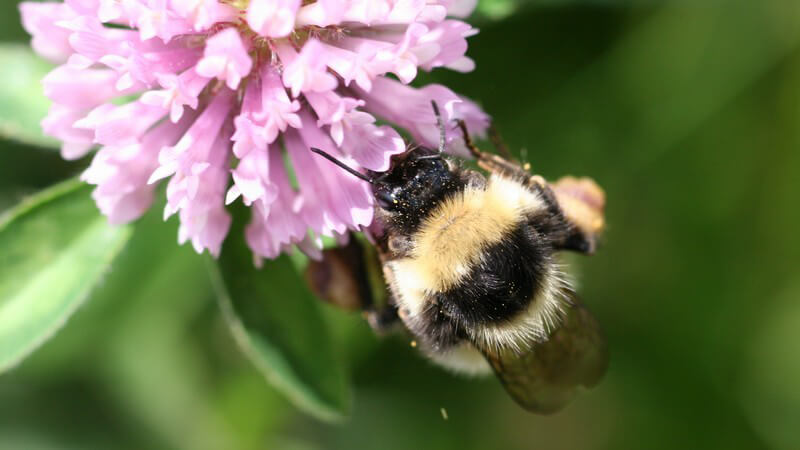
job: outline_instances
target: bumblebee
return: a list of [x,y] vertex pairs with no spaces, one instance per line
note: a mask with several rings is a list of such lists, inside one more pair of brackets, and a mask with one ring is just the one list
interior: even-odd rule
[[[444,156],[446,131],[437,107],[432,104],[441,135],[439,149],[417,147],[393,157],[388,172],[361,174],[317,148],[312,150],[371,184],[376,203],[376,222],[381,230],[374,238],[389,296],[385,308],[373,306],[363,282],[355,282],[373,328],[384,329],[398,317],[414,337],[422,351],[438,364],[458,372],[472,374],[494,372],[515,401],[531,412],[550,413],[560,409],[573,397],[578,386],[592,387],[600,380],[607,367],[607,347],[597,322],[579,301],[558,259],[559,251],[593,254],[603,226],[604,193],[592,180],[567,177],[551,184],[510,159],[481,151],[472,142],[463,122],[459,123],[466,146],[488,177]],[[350,273],[353,278],[364,278],[363,258],[353,256],[353,249],[333,252],[339,262],[348,255],[358,263]],[[326,263],[319,263],[309,268],[312,280],[324,269]],[[318,294],[329,297],[323,288]],[[341,262],[335,266],[343,273]]]

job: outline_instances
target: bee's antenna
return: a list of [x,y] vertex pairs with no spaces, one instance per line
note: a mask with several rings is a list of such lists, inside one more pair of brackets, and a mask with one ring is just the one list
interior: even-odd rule
[[437,104],[434,100],[431,100],[431,103],[440,133],[439,147],[438,149],[439,153],[443,153],[445,149],[446,139],[446,131],[444,123],[441,116],[439,108]]
[[346,165],[329,154],[318,148],[311,147],[310,150],[315,153],[319,154],[341,168],[360,179],[369,182],[370,184],[374,183],[374,180]]

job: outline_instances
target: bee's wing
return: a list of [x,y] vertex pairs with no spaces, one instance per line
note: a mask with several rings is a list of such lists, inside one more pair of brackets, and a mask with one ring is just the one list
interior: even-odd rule
[[607,346],[597,321],[577,299],[573,299],[573,303],[566,313],[561,327],[552,333],[548,341],[536,344],[523,353],[515,353],[510,350],[498,352],[481,350],[506,390],[516,402],[529,411],[543,414],[555,412],[564,407],[573,397],[579,386],[591,387],[599,382],[606,370],[608,359]]

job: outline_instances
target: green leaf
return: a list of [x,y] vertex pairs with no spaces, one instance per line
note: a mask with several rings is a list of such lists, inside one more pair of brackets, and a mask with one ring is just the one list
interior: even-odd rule
[[23,202],[0,218],[0,336],[0,372],[13,367],[55,333],[83,302],[130,237],[130,228],[109,226],[97,210],[90,196],[91,187],[74,179],[48,189]]
[[659,0],[479,0],[474,11],[476,13],[474,19],[487,19],[491,21],[499,21],[505,19],[523,9],[533,7],[545,8],[583,6],[596,7],[596,6],[619,7],[626,7],[644,5],[655,5],[659,4]]
[[336,356],[332,343],[331,333],[321,314],[318,303],[294,268],[288,257],[283,256],[273,261],[266,261],[261,269],[254,268],[251,250],[245,245],[243,228],[231,230],[223,248],[220,260],[208,264],[223,314],[239,346],[268,380],[299,407],[323,420],[337,420],[349,414],[351,399],[350,387],[347,383],[344,365]]
[[55,148],[59,146],[58,141],[43,134],[40,123],[46,114],[50,103],[44,96],[41,81],[53,66],[41,59],[25,44],[0,44],[0,67],[3,67],[3,79],[0,85],[0,137],[15,140],[33,145]]
[[476,12],[492,20],[500,20],[505,18],[512,14],[521,3],[519,0],[480,0],[476,8]]

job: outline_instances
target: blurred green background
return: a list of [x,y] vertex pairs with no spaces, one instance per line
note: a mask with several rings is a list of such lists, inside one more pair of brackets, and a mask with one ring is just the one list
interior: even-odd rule
[[[506,142],[549,179],[568,173],[593,176],[608,192],[606,243],[593,258],[573,258],[584,300],[603,325],[610,341],[611,365],[605,380],[554,417],[529,415],[512,403],[495,380],[454,377],[421,358],[403,337],[376,338],[358,316],[325,309],[336,330],[336,348],[347,362],[355,386],[353,416],[339,425],[322,423],[298,411],[267,383],[235,347],[214,300],[203,263],[188,246],[176,247],[176,219],[162,224],[158,210],[141,221],[131,241],[89,301],[56,337],[13,371],[0,376],[0,448],[335,449],[445,449],[800,448],[800,46],[800,1],[563,1],[482,1],[473,22],[482,32],[470,40],[469,55],[477,61],[477,71],[466,75],[440,70],[418,81],[438,81],[479,101],[495,119]],[[29,194],[80,172],[88,161],[64,162],[52,150],[0,140],[0,208],[5,209]],[[27,42],[13,2],[1,2],[0,40]],[[0,100],[0,118],[17,114],[13,98]]]

